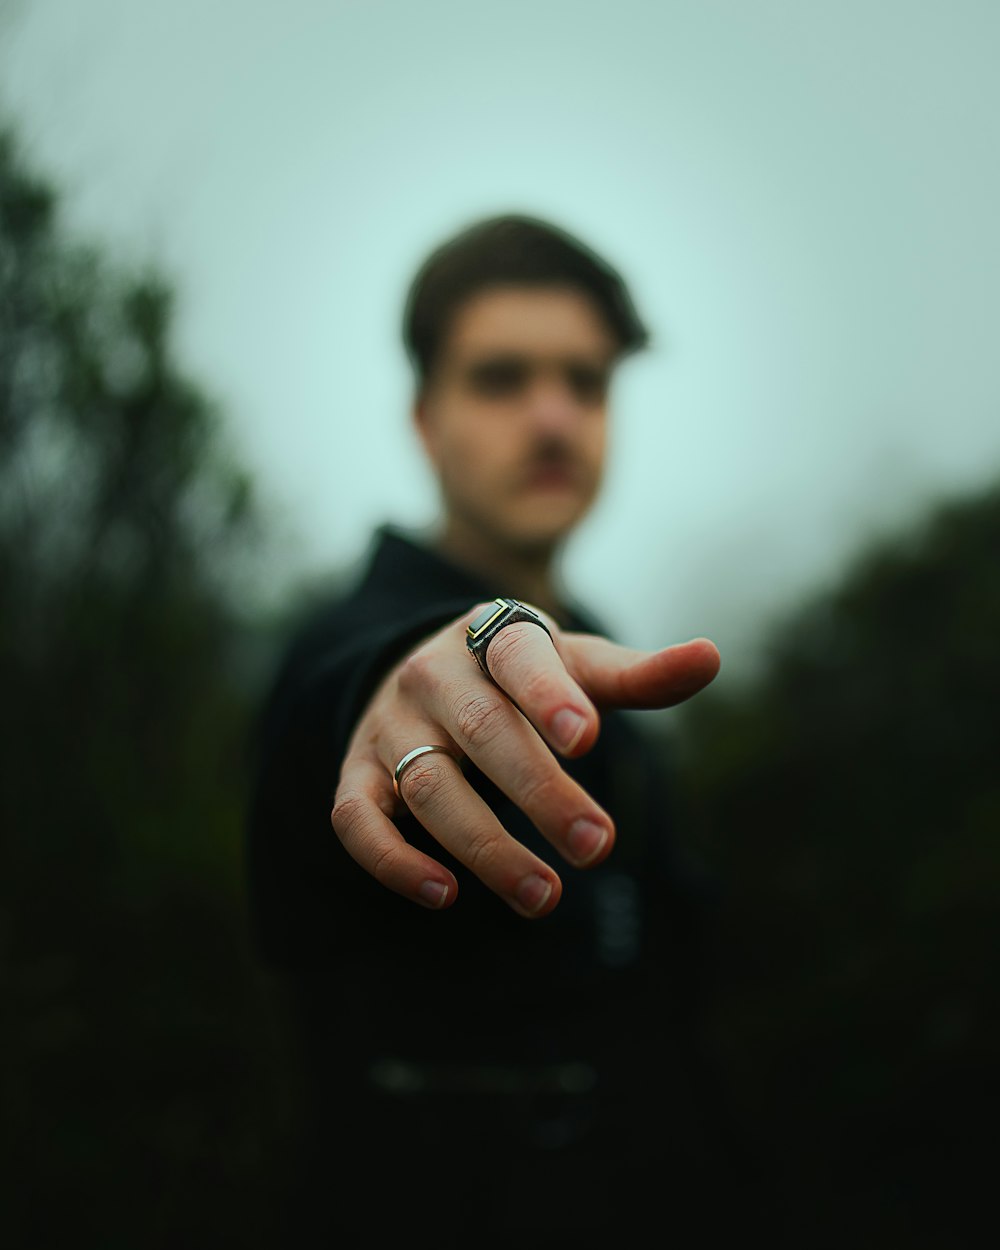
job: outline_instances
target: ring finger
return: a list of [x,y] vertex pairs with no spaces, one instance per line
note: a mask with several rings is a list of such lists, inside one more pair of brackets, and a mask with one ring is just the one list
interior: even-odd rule
[[[513,908],[524,917],[539,917],[551,911],[560,899],[561,881],[552,868],[509,834],[486,803],[467,782],[450,750],[421,753],[403,768],[398,779],[398,796],[417,821],[448,851]],[[406,745],[421,740],[421,734],[431,743],[433,734],[416,726],[387,746],[381,758],[391,777],[399,764],[413,748]]]

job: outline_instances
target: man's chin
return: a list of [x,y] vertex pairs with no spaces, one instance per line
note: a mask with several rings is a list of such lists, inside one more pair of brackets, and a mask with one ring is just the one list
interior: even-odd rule
[[572,500],[546,500],[543,507],[540,501],[534,500],[521,506],[506,528],[512,544],[526,551],[551,551],[567,539],[585,515],[587,508],[577,498]]

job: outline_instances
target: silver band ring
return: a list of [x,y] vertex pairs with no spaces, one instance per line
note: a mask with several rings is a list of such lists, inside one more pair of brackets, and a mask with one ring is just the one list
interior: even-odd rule
[[492,676],[487,665],[487,652],[490,644],[501,630],[512,624],[524,621],[538,626],[551,637],[551,632],[540,615],[515,599],[498,597],[473,619],[466,629],[466,645],[482,672],[492,681]]
[[454,759],[454,754],[446,747],[439,745],[425,745],[416,748],[407,753],[398,761],[393,774],[393,789],[397,798],[402,798],[399,787],[401,778],[406,768],[418,758],[428,753],[435,752],[442,752]]

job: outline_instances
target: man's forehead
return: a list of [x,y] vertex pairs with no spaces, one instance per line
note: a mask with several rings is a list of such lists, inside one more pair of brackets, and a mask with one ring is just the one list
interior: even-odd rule
[[583,293],[568,287],[513,286],[493,287],[471,296],[456,312],[443,345],[445,355],[465,359],[496,354],[541,357],[587,357],[608,362],[615,355],[617,343],[593,301]]

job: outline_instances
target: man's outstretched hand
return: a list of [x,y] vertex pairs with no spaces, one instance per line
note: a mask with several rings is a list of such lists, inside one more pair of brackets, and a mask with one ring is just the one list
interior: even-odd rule
[[572,759],[592,749],[599,734],[599,707],[662,709],[689,699],[712,681],[720,668],[719,652],[711,641],[699,639],[651,653],[626,648],[594,635],[563,632],[543,613],[553,637],[533,623],[521,622],[505,627],[489,644],[488,665],[496,686],[480,670],[465,646],[466,627],[486,605],[479,605],[432,636],[386,676],[360,719],[345,755],[331,819],[335,832],[353,858],[386,887],[430,908],[445,908],[456,900],[459,884],[448,868],[405,842],[394,821],[402,807],[392,785],[396,764],[417,746],[438,745],[448,750],[419,756],[400,777],[400,796],[415,818],[444,847],[523,917],[543,917],[557,905],[563,885],[553,869],[509,834],[465,778],[459,760],[467,757],[506,794],[571,865],[586,868],[603,860],[616,838],[612,818],[565,772],[553,753]]

